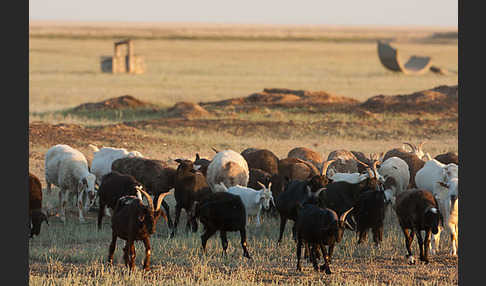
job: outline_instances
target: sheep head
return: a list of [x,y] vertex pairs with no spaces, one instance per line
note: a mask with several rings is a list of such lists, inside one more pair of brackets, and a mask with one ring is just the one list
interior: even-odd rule
[[440,212],[437,208],[433,207],[429,207],[425,210],[424,219],[425,226],[431,227],[432,233],[437,235],[438,231],[438,227],[442,219],[442,216]]

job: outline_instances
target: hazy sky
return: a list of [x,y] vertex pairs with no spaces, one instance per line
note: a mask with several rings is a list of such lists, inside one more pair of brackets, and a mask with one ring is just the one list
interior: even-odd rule
[[29,0],[29,16],[31,20],[62,20],[85,21],[131,21],[154,22],[191,22],[224,23],[277,24],[320,24],[343,25],[408,25],[458,27],[458,0],[446,0],[336,0],[332,1],[320,0],[183,0],[166,1],[162,0],[142,0],[138,1],[114,0]]

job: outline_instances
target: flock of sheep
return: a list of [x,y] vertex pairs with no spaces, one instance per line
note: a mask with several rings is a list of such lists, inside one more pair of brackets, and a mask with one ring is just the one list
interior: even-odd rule
[[[335,244],[341,241],[345,229],[357,232],[361,244],[371,229],[376,246],[382,241],[384,218],[388,208],[393,209],[405,237],[408,264],[415,263],[411,248],[412,239],[417,236],[421,261],[429,262],[428,254],[437,254],[441,229],[446,229],[451,235],[451,255],[457,255],[458,235],[458,158],[456,153],[451,152],[432,157],[422,150],[423,144],[404,143],[403,147],[390,150],[385,153],[367,156],[362,152],[342,150],[332,151],[324,161],[319,153],[304,147],[291,149],[286,158],[280,159],[270,150],[249,148],[239,153],[232,150],[217,151],[212,159],[200,158],[197,153],[195,160],[177,159],[178,168],[172,168],[162,161],[144,157],[140,152],[111,147],[98,148],[90,144],[94,154],[91,166],[81,152],[67,145],[59,144],[50,148],[45,155],[45,178],[49,194],[52,184],[59,188],[59,217],[65,222],[65,211],[70,193],[76,195],[80,221],[85,222],[85,212],[98,201],[99,207],[97,225],[100,230],[104,215],[111,216],[112,240],[107,261],[112,262],[117,238],[125,239],[124,264],[133,269],[135,258],[134,241],[143,241],[145,248],[144,269],[150,269],[150,238],[160,217],[164,218],[171,231],[170,236],[175,237],[182,208],[187,214],[186,230],[198,231],[198,220],[205,227],[200,239],[204,251],[208,239],[219,230],[224,254],[228,246],[226,232],[239,231],[244,257],[251,258],[247,248],[246,231],[248,217],[256,217],[257,227],[261,224],[262,209],[280,216],[280,230],[278,240],[280,244],[288,220],[294,221],[292,231],[297,247],[297,269],[301,270],[300,259],[303,245],[315,269],[331,273],[329,268]],[[42,187],[38,178],[29,172],[29,208],[31,235],[39,235],[42,222],[47,220],[47,215],[42,210]],[[163,199],[168,195],[173,195],[176,201],[174,222],[171,218],[169,206]],[[325,263],[319,267],[317,261],[321,257]]]

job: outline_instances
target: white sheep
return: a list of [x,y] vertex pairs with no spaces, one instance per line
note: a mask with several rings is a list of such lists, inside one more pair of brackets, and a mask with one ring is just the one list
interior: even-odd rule
[[406,190],[409,184],[410,180],[410,173],[408,165],[404,160],[398,157],[390,157],[383,162],[380,166],[378,172],[383,176],[385,180],[385,184],[384,188],[387,199],[391,201],[392,205],[396,204],[395,203],[395,199],[398,194]]
[[247,186],[249,179],[249,170],[247,162],[240,154],[232,150],[224,150],[216,154],[209,165],[207,171],[207,181],[209,186],[213,192],[217,192],[219,189],[214,187],[221,182],[223,182],[225,186],[229,187],[237,185],[243,186]]
[[[458,167],[456,164],[452,163],[446,165],[434,159],[433,159],[426,162],[424,166],[417,173],[415,179],[418,188],[424,189],[432,192],[438,202],[440,211],[443,216],[443,220],[445,228],[451,235],[451,241],[452,245],[450,253],[454,256],[457,256],[458,240],[458,186],[459,182],[458,177]],[[438,251],[442,227],[439,227],[439,232],[431,237],[431,255]]]
[[260,215],[262,207],[268,210],[271,202],[275,205],[271,191],[271,182],[267,189],[262,183],[258,182],[261,187],[262,185],[262,190],[255,190],[251,188],[238,185],[227,188],[222,181],[218,185],[221,191],[226,191],[232,194],[237,195],[241,198],[246,210],[246,217],[256,217],[256,225],[258,228],[261,224]]
[[111,172],[111,166],[114,161],[121,158],[128,157],[144,157],[140,152],[136,151],[130,151],[130,152],[123,148],[107,147],[103,147],[100,149],[96,146],[92,144],[89,144],[89,147],[93,150],[94,154],[91,165],[91,171],[96,177],[96,183],[101,186],[101,180],[103,176]]
[[65,223],[65,208],[68,200],[68,196],[71,192],[77,194],[78,199],[77,204],[79,211],[79,219],[81,223],[85,221],[83,212],[88,210],[92,206],[95,201],[96,195],[95,184],[96,176],[89,172],[87,159],[81,152],[67,145],[59,144],[50,148],[45,155],[45,175],[48,193],[51,193],[51,183],[60,188],[59,196],[60,208],[60,218]]

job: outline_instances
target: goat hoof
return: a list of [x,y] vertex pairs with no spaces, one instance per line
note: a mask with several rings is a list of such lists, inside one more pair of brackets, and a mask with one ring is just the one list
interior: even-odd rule
[[331,274],[331,272],[328,266],[327,268],[325,265],[321,265],[323,266],[320,266],[320,271],[322,271],[320,272],[325,271],[326,274]]
[[407,256],[407,260],[408,264],[413,265],[415,264],[415,260],[413,256],[409,255],[411,256]]

